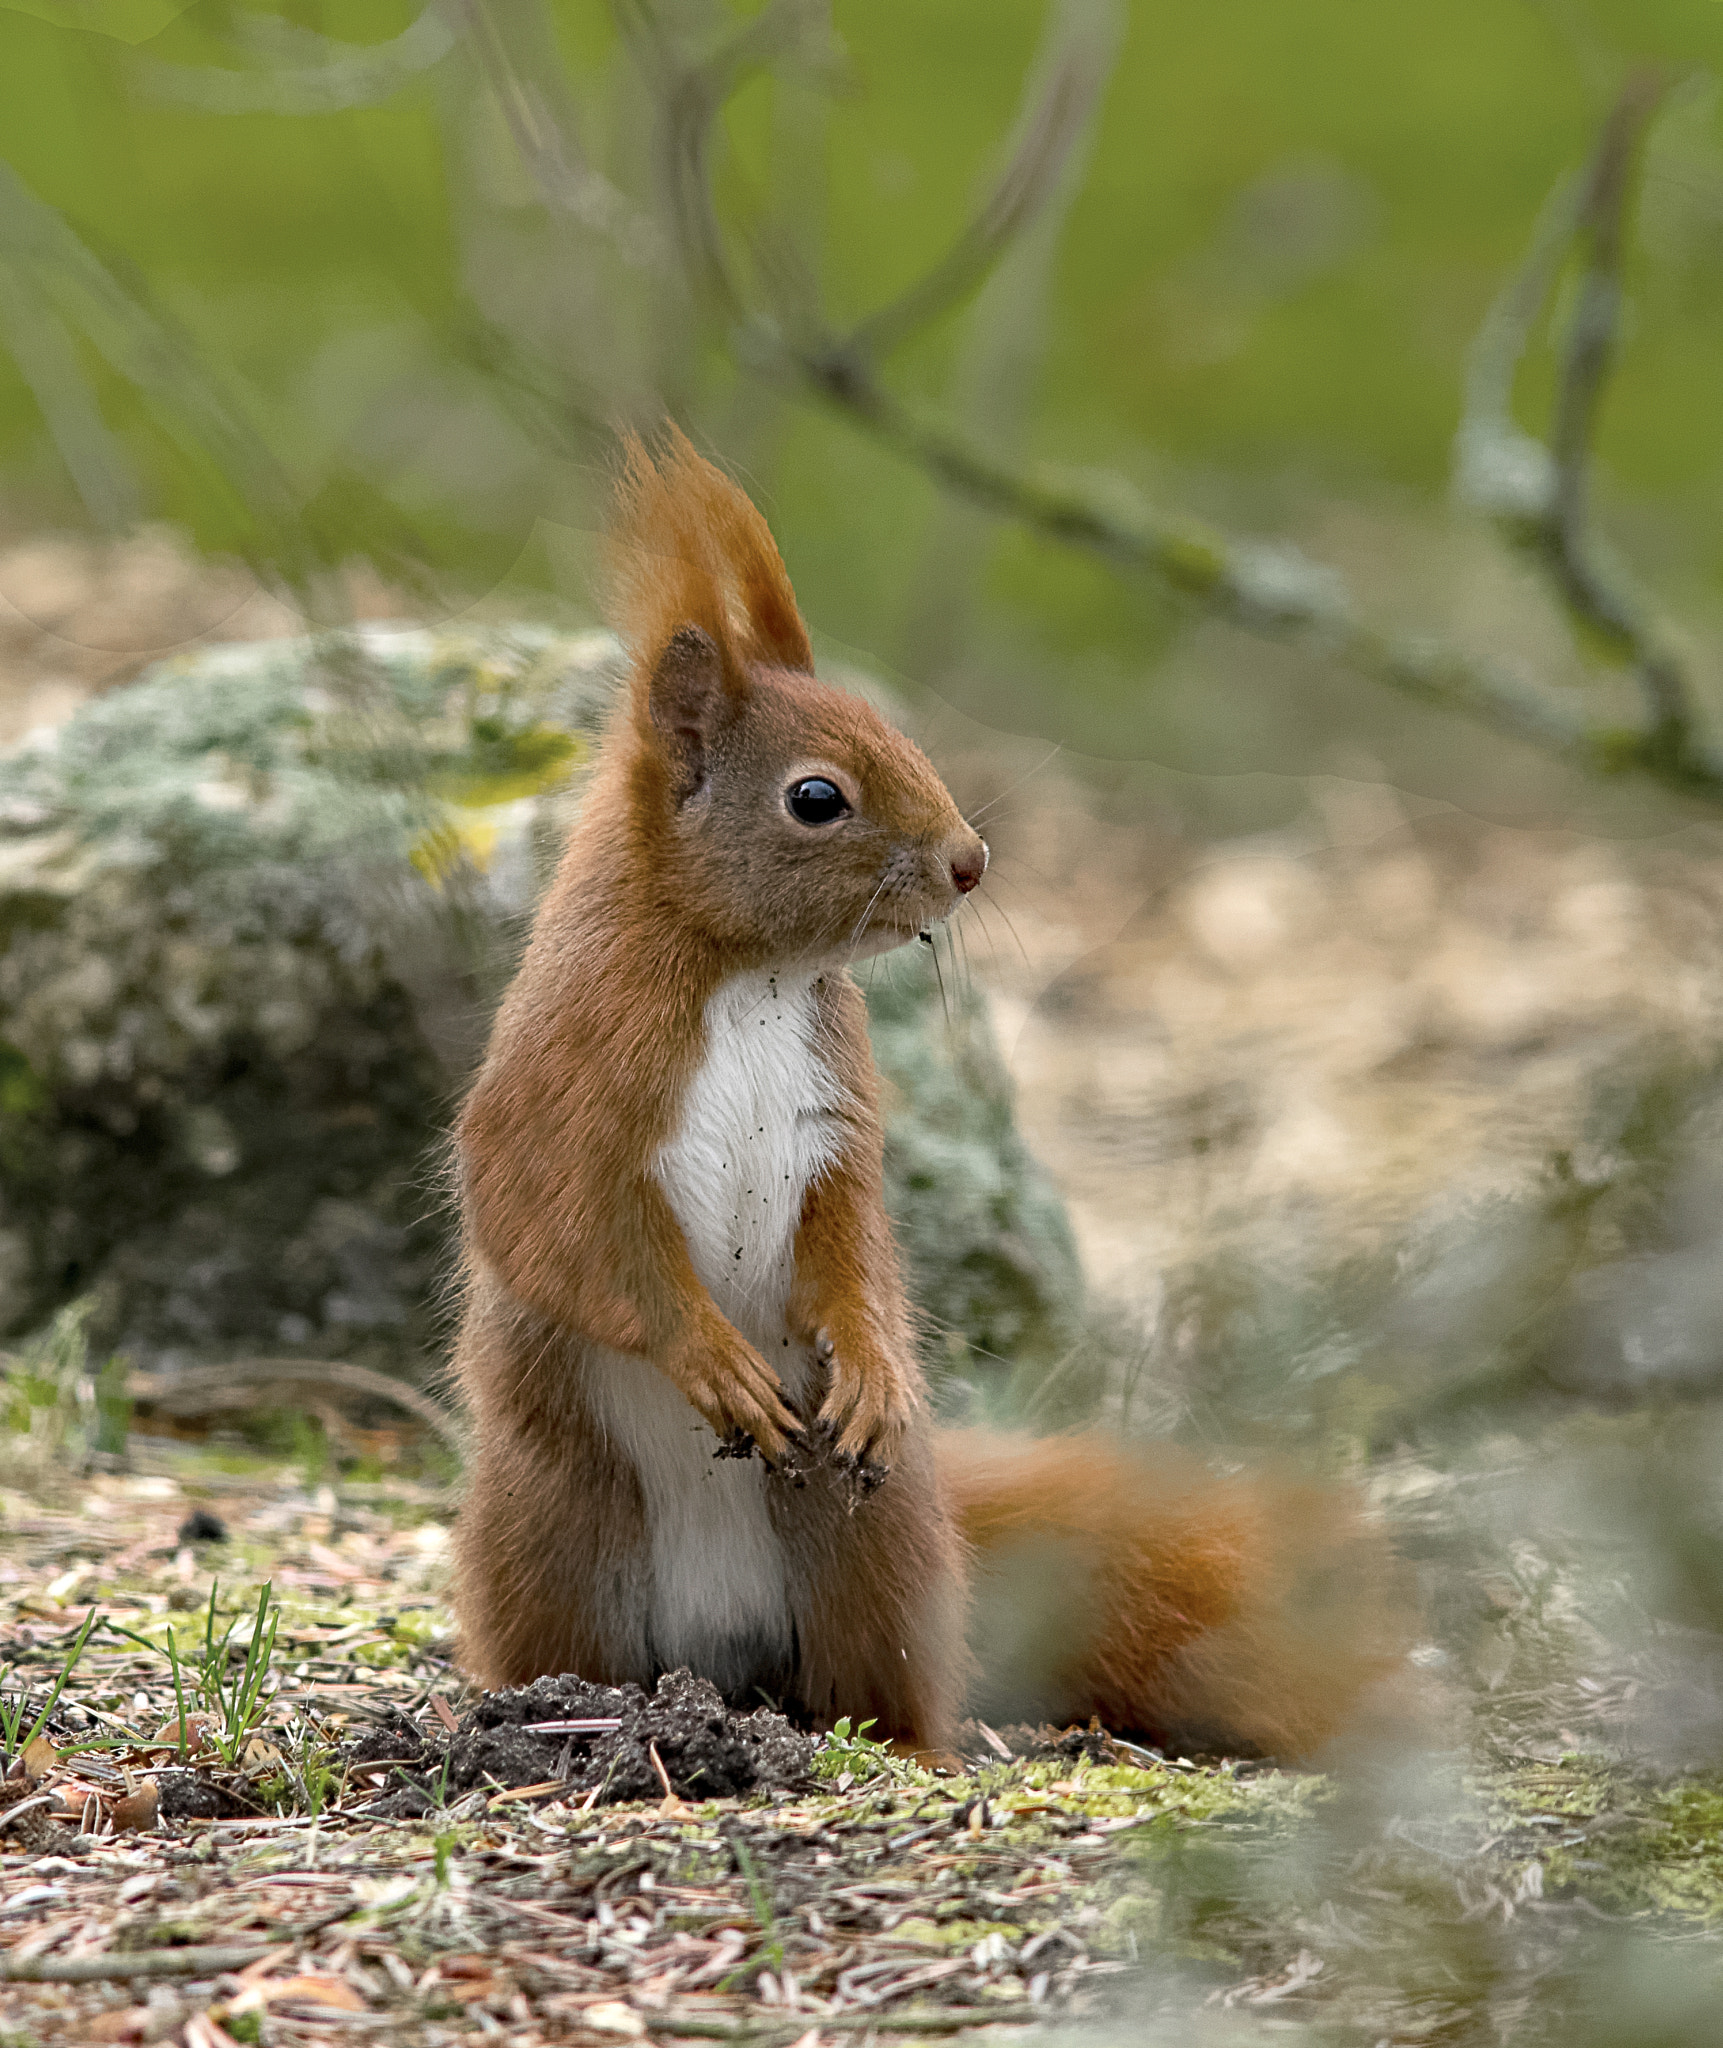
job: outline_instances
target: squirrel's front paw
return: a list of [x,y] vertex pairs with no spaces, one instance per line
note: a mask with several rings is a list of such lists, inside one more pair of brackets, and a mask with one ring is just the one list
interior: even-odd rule
[[694,1360],[678,1359],[670,1374],[691,1404],[703,1415],[726,1446],[725,1456],[746,1456],[743,1440],[749,1437],[768,1460],[782,1455],[787,1437],[800,1433],[803,1424],[784,1402],[782,1384],[764,1360],[739,1335]]
[[881,1351],[864,1344],[838,1343],[830,1329],[822,1327],[815,1335],[815,1355],[829,1375],[829,1385],[816,1421],[832,1439],[837,1459],[852,1466],[866,1490],[883,1482],[897,1457],[905,1433],[920,1403],[912,1377]]

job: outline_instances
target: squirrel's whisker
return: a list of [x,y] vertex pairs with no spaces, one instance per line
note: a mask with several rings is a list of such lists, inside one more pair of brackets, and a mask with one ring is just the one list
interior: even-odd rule
[[966,822],[973,828],[1003,801],[1046,768],[1063,749],[1063,742],[1055,744],[1044,758],[973,813],[966,818]]
[[1021,939],[1009,914],[995,896],[991,901],[990,907],[1004,922],[1026,966],[1033,970],[1034,964]]

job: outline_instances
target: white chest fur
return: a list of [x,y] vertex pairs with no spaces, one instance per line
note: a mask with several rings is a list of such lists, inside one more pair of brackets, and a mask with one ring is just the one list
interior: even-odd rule
[[[656,1175],[682,1227],[694,1268],[722,1311],[795,1389],[807,1362],[800,1348],[786,1345],[785,1306],[793,1274],[795,1236],[808,1183],[836,1156],[839,1089],[817,1048],[814,991],[806,984],[754,973],[726,982],[707,1003],[704,1054],[685,1092],[678,1126],[655,1162]],[[713,1432],[668,1381],[613,1353],[592,1360],[592,1389],[606,1428],[633,1462],[642,1490],[652,1562],[652,1593],[645,1638],[652,1662],[665,1669],[686,1663],[728,1691],[748,1686],[759,1672],[787,1668],[791,1639],[784,1558],[767,1510],[761,1461],[716,1459]]]
[[767,1356],[782,1350],[784,1308],[793,1273],[794,1238],[808,1184],[835,1156],[839,1089],[815,1042],[817,1018],[813,988],[773,975],[751,972],[724,983],[707,1003],[705,1052],[684,1096],[678,1128],[659,1156],[655,1172],[682,1227],[695,1270],[727,1318]]

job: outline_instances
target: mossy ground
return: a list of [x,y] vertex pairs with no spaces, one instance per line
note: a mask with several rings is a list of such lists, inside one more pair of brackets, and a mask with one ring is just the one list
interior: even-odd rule
[[[0,1928],[7,1958],[55,1962],[161,1948],[230,1950],[158,1980],[7,1984],[0,2003],[11,2043],[171,2038],[193,2048],[325,2038],[334,2026],[399,2041],[734,2038],[777,2042],[990,2029],[1166,2041],[1632,2041],[1610,2011],[1637,1984],[1676,2013],[1658,2039],[1701,2042],[1681,2013],[1708,1988],[1723,1942],[1723,1775],[1654,1776],[1598,1752],[1534,1757],[1474,1745],[1439,1755],[1351,1757],[1323,1773],[1240,1759],[1163,1757],[1099,1739],[936,1774],[849,1737],[818,1757],[812,1789],[754,1800],[579,1807],[554,1791],[478,1790],[415,1822],[367,1815],[382,1780],[341,1764],[347,1739],[400,1713],[433,1730],[465,1702],[440,1594],[447,1497],[408,1481],[312,1483],[280,1461],[134,1439],[132,1472],[72,1476],[63,1462],[17,1471],[4,1499],[4,1653],[37,1709],[90,1609],[101,1617],[48,1725],[57,1761],[36,1753],[31,1793],[56,1798],[0,1832]],[[194,1754],[192,1775],[230,1795],[229,1817],[169,1819],[126,1832],[122,1800],[176,1767],[167,1632],[185,1660],[205,1628],[213,1578],[219,1627],[241,1620],[224,1668],[231,1684],[260,1589],[269,1586],[276,1633],[258,1718],[233,1756]],[[223,1542],[179,1540],[194,1508],[226,1524]]]

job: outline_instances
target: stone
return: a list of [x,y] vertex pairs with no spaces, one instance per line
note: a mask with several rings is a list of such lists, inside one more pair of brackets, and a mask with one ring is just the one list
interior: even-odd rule
[[[0,1332],[36,1329],[67,1301],[90,1303],[89,1339],[150,1370],[256,1354],[333,1357],[420,1377],[444,1352],[454,1226],[446,1196],[446,1130],[569,824],[622,664],[611,637],[523,627],[458,632],[368,625],[347,636],[234,645],[159,664],[0,763]],[[924,948],[875,972],[869,998],[889,1106],[888,1195],[934,1362],[983,1354],[1047,1360],[1071,1340],[1081,1279],[1062,1205],[1020,1140],[982,997],[954,991],[949,1018]]]

